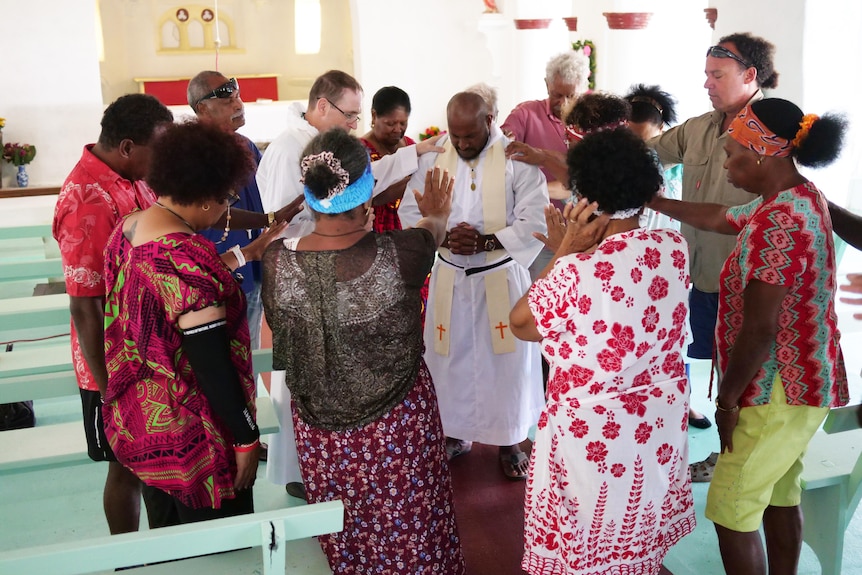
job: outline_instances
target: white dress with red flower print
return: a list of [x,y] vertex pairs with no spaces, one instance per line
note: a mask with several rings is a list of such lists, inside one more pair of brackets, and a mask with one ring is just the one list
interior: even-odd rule
[[688,390],[684,372],[683,347],[687,330],[688,262],[686,242],[678,232],[666,229],[649,231],[641,229],[607,237],[592,254],[574,254],[560,259],[546,278],[537,281],[529,292],[529,303],[541,335],[543,353],[551,366],[545,409],[541,415],[532,454],[525,506],[525,553],[522,566],[530,574],[657,574],[669,548],[694,528],[695,520],[687,458]]

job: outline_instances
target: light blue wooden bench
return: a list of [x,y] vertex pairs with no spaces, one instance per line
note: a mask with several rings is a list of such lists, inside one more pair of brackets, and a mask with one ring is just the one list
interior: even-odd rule
[[53,278],[63,278],[63,270],[61,258],[50,258],[48,259],[36,259],[21,261],[14,261],[0,262],[0,281],[12,281]]
[[53,235],[52,224],[47,223],[45,224],[36,224],[21,226],[12,226],[6,227],[0,226],[0,240],[17,240],[23,238],[41,238],[46,241],[53,241]]
[[[147,531],[87,539],[66,543],[40,546],[0,553],[0,574],[79,575],[118,568],[180,559],[253,547],[261,548],[262,574],[269,575],[283,575],[286,571],[287,558],[286,554],[287,542],[340,531],[343,527],[344,509],[341,501],[320,503]],[[182,563],[165,564],[171,573],[205,572],[187,570]],[[248,569],[237,573],[261,573],[249,564]],[[212,562],[220,561],[221,557],[198,558]],[[134,571],[143,574],[146,569]]]
[[844,548],[844,535],[862,497],[862,430],[858,426],[856,412],[858,404],[830,410],[822,430],[817,432],[809,444],[804,460],[804,470],[802,476],[802,509],[804,516],[803,540],[811,547],[820,562],[823,575],[840,575]]
[[[0,353],[0,403],[78,395],[77,383],[72,371],[70,347],[66,344],[27,349],[8,353]],[[86,443],[80,421],[0,432],[0,474],[55,467],[88,462]],[[270,398],[260,395],[257,399],[257,420],[261,434],[277,433],[280,428],[278,417]],[[253,350],[253,361],[256,370],[260,372],[272,371],[272,349]]]
[[0,325],[3,332],[40,327],[50,327],[55,326],[68,332],[71,318],[69,303],[69,296],[65,294],[50,295],[0,299]]

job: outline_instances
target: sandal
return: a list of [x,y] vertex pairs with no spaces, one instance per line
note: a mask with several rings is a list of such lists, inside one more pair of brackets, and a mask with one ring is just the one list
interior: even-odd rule
[[515,480],[522,480],[527,478],[528,474],[528,470],[522,473],[518,472],[517,468],[527,461],[528,457],[526,453],[520,451],[513,453],[501,453],[499,454],[502,469],[504,474],[508,479]]
[[464,455],[470,452],[472,448],[472,441],[461,440],[452,438],[446,438],[446,448],[447,460],[451,461],[452,459],[461,455]]
[[690,464],[691,482],[710,482],[712,478],[719,453],[713,452],[704,460],[696,463]]

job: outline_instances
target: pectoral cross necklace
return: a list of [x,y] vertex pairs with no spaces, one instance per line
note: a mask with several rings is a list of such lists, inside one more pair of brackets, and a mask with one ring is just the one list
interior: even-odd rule
[[477,187],[476,184],[476,168],[479,162],[479,157],[471,161],[465,161],[470,168],[470,174],[471,182],[470,187],[471,191],[475,191]]

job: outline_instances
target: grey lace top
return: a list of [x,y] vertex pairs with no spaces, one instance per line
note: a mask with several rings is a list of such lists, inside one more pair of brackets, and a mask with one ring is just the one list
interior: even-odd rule
[[285,380],[301,417],[308,424],[328,430],[341,430],[364,426],[389,410],[406,396],[417,376],[423,351],[420,290],[431,267],[436,249],[432,235],[424,229],[413,229],[380,234],[369,233],[350,248],[334,251],[295,251],[289,240],[272,242],[263,256],[263,280],[262,297],[267,319],[273,334],[273,365],[276,370],[285,370]]

